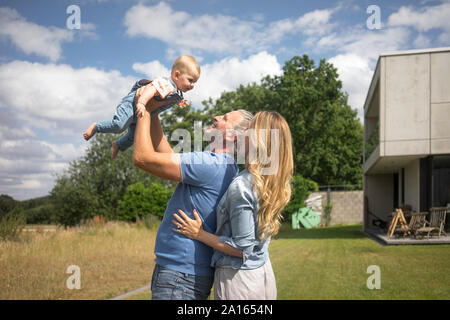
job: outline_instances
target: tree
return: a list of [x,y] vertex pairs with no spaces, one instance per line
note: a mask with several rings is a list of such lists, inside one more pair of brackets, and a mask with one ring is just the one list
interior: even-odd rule
[[190,147],[186,150],[175,150],[178,152],[203,151],[208,144],[207,140],[197,144],[201,146],[201,150],[194,150],[195,144],[194,139],[203,137],[203,133],[198,131],[195,135],[194,128],[195,122],[199,122],[202,128],[212,123],[212,117],[209,115],[207,106],[204,110],[193,110],[190,105],[184,108],[174,107],[167,112],[162,113],[160,116],[162,127],[168,141],[172,148],[177,148],[177,145],[181,143],[182,139],[177,134],[177,129],[182,129],[189,132],[190,140]]
[[254,113],[264,110],[274,110],[284,116],[289,124],[293,138],[295,169],[297,173],[322,185],[333,184],[362,184],[362,170],[360,163],[363,147],[363,129],[356,112],[347,104],[347,96],[342,90],[342,84],[338,77],[337,69],[331,64],[322,59],[318,67],[314,67],[314,62],[306,55],[294,57],[285,63],[282,75],[263,78],[260,85],[254,83],[246,86],[240,86],[236,91],[223,93],[219,99],[214,102],[210,99],[204,102],[209,114],[218,114],[241,108],[244,108]]
[[1,194],[0,197],[0,217],[9,212],[13,210],[19,203],[20,202],[15,200],[10,196],[5,194]]
[[70,163],[68,169],[56,179],[56,183],[51,193],[58,215],[59,222],[64,225],[73,225],[97,215],[101,215],[110,220],[116,219],[118,203],[123,197],[128,186],[140,181],[145,185],[149,185],[153,182],[159,183],[163,186],[168,188],[172,187],[173,183],[156,178],[133,166],[132,161],[132,148],[118,154],[115,160],[111,160],[111,143],[119,136],[108,134],[96,134],[83,157]]

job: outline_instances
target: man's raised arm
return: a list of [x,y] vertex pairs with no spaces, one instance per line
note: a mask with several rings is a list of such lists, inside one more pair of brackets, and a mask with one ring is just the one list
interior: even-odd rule
[[[151,117],[148,108],[144,113],[142,117],[138,117],[135,133],[133,159],[133,164],[139,168],[155,176],[166,179],[182,183],[180,160],[179,154],[173,153],[171,149],[163,148],[168,152],[159,152],[155,151],[150,134],[151,130]],[[157,122],[156,124],[153,120],[155,126],[161,125]]]

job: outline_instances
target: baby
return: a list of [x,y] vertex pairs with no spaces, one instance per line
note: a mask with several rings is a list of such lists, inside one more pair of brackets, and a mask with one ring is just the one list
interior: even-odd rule
[[162,101],[167,102],[152,112],[152,115],[165,111],[176,104],[181,107],[185,107],[188,103],[183,97],[183,93],[193,89],[200,75],[200,68],[194,57],[188,55],[184,55],[177,58],[172,67],[170,79],[162,78],[158,78],[152,81],[144,79],[137,81],[128,94],[117,107],[116,112],[112,120],[103,121],[96,123],[92,123],[83,135],[87,141],[98,132],[105,133],[120,133],[124,131],[128,128],[128,132],[117,140],[112,143],[112,153],[111,158],[114,160],[119,151],[124,151],[134,143],[134,135],[136,124],[137,116],[141,117],[145,113],[146,104],[153,98],[158,101]]

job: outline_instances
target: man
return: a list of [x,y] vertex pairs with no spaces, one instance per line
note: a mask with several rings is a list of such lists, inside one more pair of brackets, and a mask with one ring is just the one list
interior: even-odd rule
[[173,215],[179,208],[185,212],[191,212],[195,209],[201,216],[205,230],[214,234],[216,227],[216,207],[232,180],[237,175],[238,169],[230,147],[240,134],[247,128],[252,116],[249,112],[243,110],[233,111],[221,116],[214,117],[214,122],[205,132],[209,134],[213,133],[216,140],[211,151],[184,153],[180,154],[174,153],[164,136],[158,115],[150,116],[150,112],[158,107],[153,100],[147,105],[147,110],[143,117],[138,118],[135,135],[135,144],[133,158],[134,165],[151,174],[158,177],[179,182],[167,206],[161,225],[158,230],[155,245],[156,263],[152,279],[152,299],[208,299],[213,282],[214,271],[210,266],[213,249],[199,242],[192,240],[173,231]]

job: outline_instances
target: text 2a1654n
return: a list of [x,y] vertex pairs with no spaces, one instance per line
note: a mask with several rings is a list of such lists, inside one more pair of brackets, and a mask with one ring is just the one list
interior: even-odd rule
[[223,315],[254,315],[258,314],[263,315],[271,315],[272,313],[272,305],[236,305],[230,304],[228,305],[222,305],[221,308],[222,308],[221,313]]

